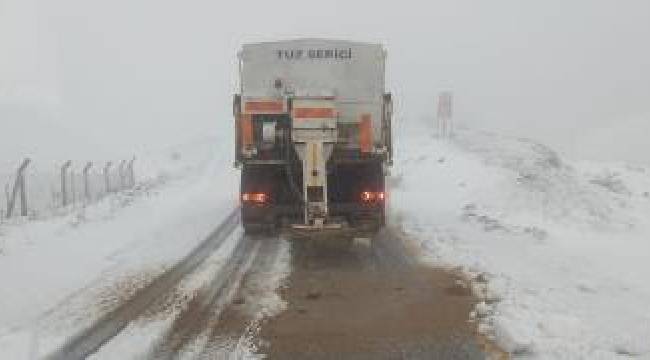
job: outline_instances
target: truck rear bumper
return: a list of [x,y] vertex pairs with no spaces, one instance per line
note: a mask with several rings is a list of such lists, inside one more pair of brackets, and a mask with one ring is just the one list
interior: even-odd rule
[[[305,224],[305,210],[302,201],[302,173],[298,166],[290,169],[286,166],[272,165],[248,165],[243,166],[241,183],[242,205],[242,220],[244,225],[257,224],[278,226],[288,224]],[[385,224],[385,198],[384,175],[381,161],[375,160],[346,164],[331,164],[328,169],[327,192],[327,223],[347,224],[351,228],[360,227],[369,224],[379,228]]]
[[[385,223],[385,209],[383,203],[373,204],[345,203],[339,204],[329,203],[329,217],[334,222],[346,223],[350,227],[364,227],[369,225],[381,228]],[[299,205],[275,205],[271,204],[262,206],[250,205],[242,205],[242,221],[246,224],[264,224],[278,226],[285,224],[299,224],[303,223],[303,207]]]

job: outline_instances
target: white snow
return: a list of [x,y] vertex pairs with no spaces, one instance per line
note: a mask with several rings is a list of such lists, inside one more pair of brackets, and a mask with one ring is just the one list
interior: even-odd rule
[[501,347],[516,357],[540,359],[604,359],[629,358],[650,359],[650,222],[650,168],[621,164],[570,162],[543,145],[524,139],[516,139],[485,132],[460,130],[454,139],[437,139],[426,130],[404,129],[392,178],[391,206],[398,221],[420,246],[423,260],[437,266],[460,267],[473,281],[473,289],[483,300],[472,314],[481,323],[479,330],[493,336]]
[[155,162],[145,157],[139,178],[151,186],[143,186],[141,190],[109,196],[96,204],[75,210],[67,215],[32,221],[22,221],[0,224],[0,340],[3,358],[21,359],[41,354],[91,322],[120,299],[104,299],[107,303],[97,305],[97,297],[106,292],[106,286],[128,278],[121,291],[127,296],[183,257],[212,231],[237,204],[237,172],[232,167],[227,144],[219,145],[201,145],[201,149],[193,152],[186,147],[175,151],[174,159]]
[[[192,273],[182,279],[173,292],[172,304],[163,304],[162,314],[149,316],[141,316],[130,323],[127,327],[92,356],[92,359],[139,359],[148,357],[150,351],[162,341],[173,325],[175,319],[189,306],[190,302],[206,290],[215,276],[221,271],[227,260],[233,253],[242,235],[242,229],[231,234],[226,242],[213,253]],[[223,308],[215,308],[213,312],[217,314]],[[198,336],[197,342],[203,337]]]
[[[283,286],[290,271],[290,244],[282,239],[276,252],[257,255],[264,257],[260,264],[252,264],[261,244],[259,241],[248,256],[248,265],[238,270],[236,285],[216,303],[211,305],[208,323],[217,323],[221,312],[238,292],[247,300],[238,308],[251,319],[240,338],[220,337],[212,333],[213,329],[208,325],[193,340],[184,345],[175,357],[181,359],[213,358],[226,359],[260,359],[266,356],[257,353],[259,339],[258,334],[261,322],[265,318],[271,317],[286,309],[287,304],[276,291]],[[176,317],[186,308],[193,299],[203,292],[209,291],[208,287],[215,276],[220,273],[228,256],[231,256],[241,236],[241,230],[234,233],[227,242],[216,251],[194,272],[180,282],[175,291],[173,306],[166,306],[169,310],[157,317],[142,317],[129,324],[126,329],[99,350],[92,359],[138,359],[152,357],[151,350],[155,348],[171,328]],[[245,287],[241,288],[241,280],[246,273]]]
[[[260,340],[259,333],[264,319],[275,316],[286,309],[288,305],[286,301],[280,297],[278,290],[286,285],[286,280],[291,270],[291,260],[290,243],[284,239],[280,239],[279,247],[271,253],[262,253],[258,256],[264,257],[261,261],[257,261],[247,272],[245,281],[236,289],[245,301],[239,306],[239,310],[249,318],[246,327],[240,337],[222,336],[211,341],[207,340],[208,331],[204,331],[197,339],[195,343],[190,344],[184,348],[184,352],[179,355],[179,359],[193,359],[216,358],[220,359],[245,360],[263,359],[267,356],[258,352]],[[200,356],[195,355],[202,352]]]

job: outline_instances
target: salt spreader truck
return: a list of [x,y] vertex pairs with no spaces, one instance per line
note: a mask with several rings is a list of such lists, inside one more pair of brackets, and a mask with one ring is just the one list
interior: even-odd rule
[[385,175],[392,162],[392,97],[385,89],[385,51],[380,44],[320,39],[298,39],[285,41],[244,44],[239,54],[239,93],[234,95],[233,110],[236,123],[236,166],[241,169],[241,216],[245,232],[254,233],[264,229],[283,227],[300,236],[336,233],[373,233],[385,226],[386,202]]

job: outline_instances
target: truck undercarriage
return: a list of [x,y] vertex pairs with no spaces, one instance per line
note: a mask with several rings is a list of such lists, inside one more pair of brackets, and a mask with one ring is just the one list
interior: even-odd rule
[[[305,203],[301,193],[302,186],[301,169],[294,164],[244,164],[242,168],[241,183],[242,205],[242,221],[247,232],[255,232],[284,227],[290,224],[305,223],[304,214]],[[378,231],[385,223],[385,190],[384,171],[380,160],[369,159],[329,164],[327,177],[328,189],[328,217],[333,223],[345,224],[346,230],[356,230],[361,233]]]

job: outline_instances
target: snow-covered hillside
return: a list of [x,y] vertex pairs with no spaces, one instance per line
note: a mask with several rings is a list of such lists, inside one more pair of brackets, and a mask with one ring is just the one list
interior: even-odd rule
[[[224,150],[229,148],[228,144],[211,137],[201,139],[160,149],[150,150],[137,154],[121,154],[121,158],[94,158],[92,151],[79,153],[76,157],[64,157],[57,149],[53,149],[50,156],[45,156],[42,152],[29,157],[31,161],[25,171],[25,183],[29,218],[43,219],[56,214],[67,213],[71,208],[61,209],[61,166],[66,160],[70,160],[71,164],[67,171],[68,207],[77,208],[98,201],[107,195],[107,187],[104,174],[106,164],[110,161],[109,174],[109,185],[112,192],[123,186],[128,188],[128,164],[133,159],[134,180],[141,185],[148,186],[188,176],[204,169],[214,158],[216,153],[220,153],[225,165],[229,165]],[[22,157],[16,156],[0,159],[0,187],[3,191],[0,195],[0,214],[4,215],[5,209],[14,185],[17,166],[24,161]],[[84,184],[83,169],[89,161],[92,165],[88,173],[88,199]],[[124,168],[124,178],[120,178],[120,166],[123,161]],[[6,220],[0,217],[0,224]],[[9,156],[6,152],[2,156]]]
[[496,338],[497,343],[516,357],[547,359],[581,359],[650,358],[650,283],[646,280],[650,273],[650,168],[617,164],[575,163],[563,159],[551,149],[534,141],[510,138],[491,133],[463,130],[450,140],[437,139],[423,131],[405,132],[393,174],[391,200],[396,220],[419,246],[426,262],[460,269],[472,280],[474,289],[484,300],[472,315],[480,322],[480,331]]
[[97,304],[103,293],[112,293],[107,287],[118,286],[119,293],[128,296],[174,264],[205,238],[237,205],[237,171],[233,169],[228,144],[209,139],[173,147],[161,153],[142,154],[139,158],[139,185],[133,190],[112,194],[89,206],[69,209],[67,214],[33,220],[21,219],[0,224],[0,332],[0,358],[22,359],[44,354],[69,336],[90,323],[103,313],[102,307],[113,306],[121,299],[107,299],[108,304]]

